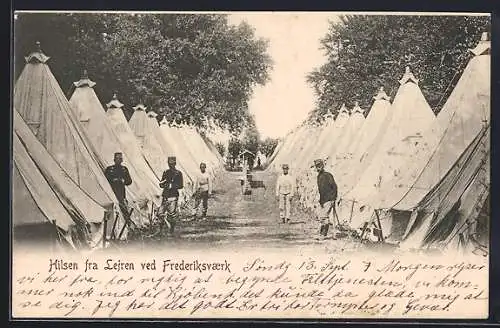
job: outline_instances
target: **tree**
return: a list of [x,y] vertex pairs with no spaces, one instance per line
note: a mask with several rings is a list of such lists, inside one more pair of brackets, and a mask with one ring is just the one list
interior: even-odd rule
[[273,153],[274,152],[277,145],[278,145],[279,139],[269,137],[267,138],[261,142],[260,147],[261,152],[267,157],[270,157]]
[[372,98],[380,86],[384,86],[390,96],[394,96],[399,86],[398,81],[402,75],[406,66],[410,66],[411,70],[420,81],[419,85],[432,108],[437,113],[456,82],[469,59],[468,49],[476,46],[482,31],[489,31],[490,19],[485,16],[441,16],[347,15],[342,17],[340,23],[330,23],[329,33],[320,41],[328,59],[326,63],[309,74],[308,81],[313,86],[317,96],[317,107],[311,114],[310,121],[316,121],[330,109],[336,114],[342,103],[351,108],[357,100],[363,108],[370,109],[372,102]]
[[227,24],[227,15],[189,14],[41,14],[23,13],[18,15],[15,24],[15,64],[17,77],[24,64],[23,56],[33,51],[35,40],[41,41],[43,50],[51,59],[49,65],[64,90],[69,89],[73,82],[79,79],[83,69],[87,69],[91,78],[97,83],[95,90],[103,103],[109,101],[115,91],[128,109],[140,102],[172,121],[191,124],[204,129],[211,118],[216,125],[228,128],[232,131],[241,132],[249,116],[248,101],[255,85],[264,85],[268,80],[268,73],[272,63],[267,52],[267,41],[255,37],[254,31],[246,22],[236,26]]
[[220,155],[223,157],[225,156],[225,148],[224,144],[223,144],[219,142],[218,141],[215,145],[216,148]]

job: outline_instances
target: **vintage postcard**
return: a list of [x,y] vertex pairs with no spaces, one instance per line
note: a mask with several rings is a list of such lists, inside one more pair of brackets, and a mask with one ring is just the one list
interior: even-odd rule
[[296,12],[56,12],[20,11],[14,13],[12,119],[11,319],[228,318],[316,319],[349,318],[380,319],[487,319],[489,296],[491,17],[486,13]]

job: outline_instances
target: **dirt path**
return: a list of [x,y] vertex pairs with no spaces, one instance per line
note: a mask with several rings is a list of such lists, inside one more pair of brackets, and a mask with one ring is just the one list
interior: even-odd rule
[[343,239],[337,240],[318,241],[319,225],[317,221],[298,207],[296,199],[292,209],[291,222],[284,225],[279,218],[278,200],[275,196],[276,173],[257,171],[253,173],[254,180],[262,180],[267,188],[252,189],[253,195],[243,197],[238,177],[242,174],[238,172],[224,172],[215,188],[214,196],[209,201],[209,206],[206,220],[182,221],[177,225],[174,235],[161,240],[149,241],[144,241],[142,247],[161,249],[179,248],[186,249],[207,249],[220,248],[224,249],[245,248],[279,248],[294,249],[298,251],[303,248],[317,248],[323,252],[334,252],[346,250],[356,247],[352,241]]

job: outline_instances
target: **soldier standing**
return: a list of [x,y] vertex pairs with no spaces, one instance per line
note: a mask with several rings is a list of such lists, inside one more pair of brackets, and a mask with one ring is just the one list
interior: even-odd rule
[[322,159],[317,159],[313,162],[318,173],[317,178],[317,182],[319,194],[319,203],[320,207],[318,211],[318,217],[321,223],[320,232],[320,237],[324,238],[327,236],[329,228],[332,223],[331,218],[334,215],[336,215],[335,204],[337,196],[337,187],[336,183],[332,174],[324,170],[324,163]]
[[123,156],[121,152],[116,152],[114,155],[114,165],[108,166],[105,170],[105,175],[112,188],[112,189],[118,200],[119,204],[121,210],[124,215],[128,213],[128,203],[127,203],[125,186],[128,186],[133,183],[128,170],[128,168],[122,165],[123,160]]
[[162,223],[162,231],[164,222],[169,226],[170,233],[173,233],[178,219],[179,211],[178,206],[179,190],[183,189],[183,173],[176,169],[176,157],[172,156],[168,158],[168,163],[169,169],[163,172],[162,178],[159,185],[163,188],[162,199],[162,203],[159,212],[163,218]]
[[208,206],[208,199],[212,192],[212,180],[210,176],[206,171],[206,163],[200,163],[200,172],[196,178],[195,183],[195,203],[193,212],[193,216],[197,216],[196,215],[201,202],[202,204],[202,220],[206,219],[206,217]]
[[277,180],[276,191],[276,196],[279,197],[279,201],[280,217],[283,223],[287,223],[290,221],[291,209],[291,200],[295,193],[297,189],[296,180],[293,176],[289,175],[289,165],[287,164],[282,165],[283,174],[279,176]]

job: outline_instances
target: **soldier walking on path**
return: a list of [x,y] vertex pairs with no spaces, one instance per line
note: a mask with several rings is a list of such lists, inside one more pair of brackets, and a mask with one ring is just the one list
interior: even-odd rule
[[179,211],[178,205],[179,191],[183,189],[183,173],[176,169],[176,157],[172,157],[168,157],[168,164],[169,168],[163,174],[159,186],[163,188],[162,199],[162,203],[160,207],[159,214],[162,218],[161,223],[161,229],[163,232],[163,224],[166,223],[169,228],[170,233],[173,233],[178,219]]
[[206,163],[200,163],[200,172],[197,176],[195,182],[195,193],[194,195],[195,201],[193,213],[193,216],[196,216],[200,204],[202,204],[202,220],[205,220],[206,218],[208,206],[208,199],[212,193],[213,187],[212,180],[210,176],[206,171]]
[[337,197],[337,185],[332,174],[324,170],[324,162],[320,159],[315,159],[314,165],[318,173],[317,178],[317,182],[319,194],[319,203],[320,207],[318,210],[318,217],[321,223],[320,232],[320,238],[326,238],[328,233],[329,228],[332,223],[331,218],[336,215],[335,205]]
[[296,180],[293,176],[289,175],[289,167],[287,163],[282,166],[283,174],[279,176],[277,180],[276,191],[276,197],[278,197],[279,201],[280,217],[283,223],[287,223],[290,221],[291,209],[291,200],[295,193],[297,189]]

